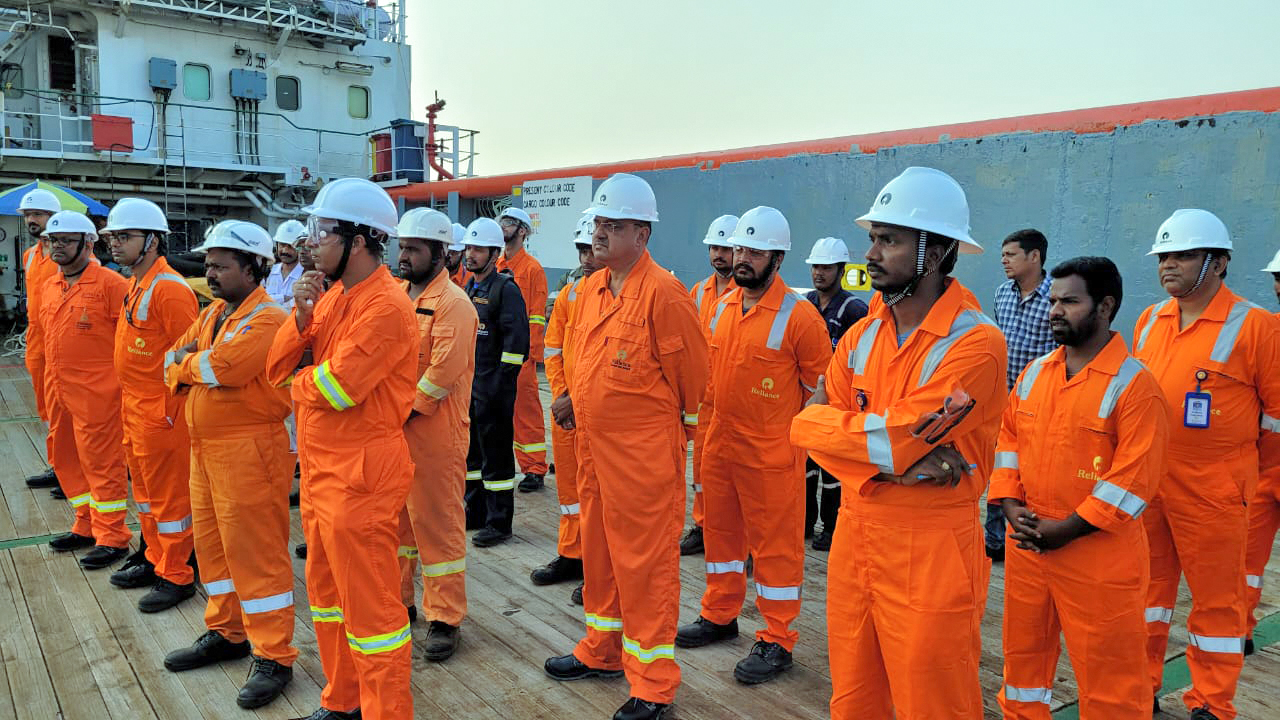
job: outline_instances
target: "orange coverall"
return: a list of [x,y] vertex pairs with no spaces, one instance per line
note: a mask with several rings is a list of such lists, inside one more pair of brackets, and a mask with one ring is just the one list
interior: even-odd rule
[[[290,522],[288,499],[294,466],[284,421],[291,411],[287,390],[270,385],[265,376],[266,360],[275,333],[290,318],[259,286],[218,326],[227,303],[215,299],[166,353],[166,380],[171,391],[187,394],[185,414],[190,436],[190,480],[194,546],[208,597],[204,623],[231,642],[250,641],[256,655],[290,666],[299,653],[292,643],[294,627],[293,575],[288,549]],[[195,341],[197,349],[175,364],[172,352]]]
[[584,608],[588,630],[573,652],[580,661],[593,668],[624,670],[634,698],[670,704],[681,679],[674,657],[680,590],[678,542],[685,512],[684,466],[708,369],[707,351],[694,306],[682,284],[645,251],[630,271],[617,297],[609,289],[610,270],[604,268],[585,279],[580,287],[574,333],[575,368],[570,378],[570,393],[574,400],[584,575]]
[[[566,430],[553,422],[551,426],[551,434],[556,473],[556,486],[560,515],[558,529],[557,553],[564,558],[582,559],[580,528],[580,506],[577,474],[578,466],[574,449],[576,430]],[[553,400],[568,393],[575,364],[573,354],[577,299],[585,278],[581,279],[562,289],[558,295],[547,328],[544,347],[544,367]]]
[[173,395],[165,385],[164,354],[190,326],[200,311],[195,295],[183,277],[172,271],[164,257],[158,257],[145,274],[129,280],[129,293],[116,324],[114,365],[121,385],[125,456],[130,474],[148,561],[154,564],[156,575],[181,586],[194,582],[194,572],[188,562],[193,548],[189,477],[190,445],[183,407],[184,398]]
[[[45,345],[40,325],[35,321],[40,311],[43,286],[47,280],[60,272],[58,265],[50,259],[43,249],[43,242],[39,242],[24,253],[23,260],[27,306],[28,328],[26,335],[26,348],[24,361],[32,382],[38,417],[48,425],[50,421],[46,405],[44,385],[45,367]],[[46,432],[46,458],[52,463],[52,432]]]
[[[317,642],[327,683],[320,699],[324,708],[346,713],[360,707],[365,720],[401,720],[412,716],[410,626],[399,592],[398,521],[407,499],[414,471],[404,433],[404,424],[412,408],[417,380],[418,337],[413,304],[385,266],[350,289],[335,281],[316,304],[311,321],[300,334],[293,319],[284,323],[275,336],[267,361],[267,380],[278,385],[291,380],[301,464],[301,515],[308,548],[306,579]],[[313,363],[299,368],[306,349],[311,349]]]
[[1042,519],[1062,520],[1074,513],[1099,530],[1073,540],[1064,547],[1039,554],[1007,544],[1003,632],[1004,680],[998,699],[1007,720],[1049,720],[1060,633],[1064,635],[1079,687],[1080,715],[1085,720],[1146,720],[1151,715],[1151,693],[1145,670],[1145,611],[1149,564],[1146,535],[1141,523],[1136,521],[1155,494],[1164,471],[1163,460],[1168,441],[1168,412],[1155,377],[1128,353],[1124,339],[1114,332],[1110,341],[1076,376],[1067,379],[1065,353],[1062,347],[1032,362],[1018,380],[1003,417],[988,502],[1009,498],[1021,501]]
[[523,472],[542,475],[547,474],[545,421],[539,393],[536,366],[543,358],[544,335],[547,323],[544,313],[547,305],[548,293],[545,271],[538,261],[522,248],[509,257],[505,253],[498,261],[496,266],[499,271],[508,270],[513,277],[523,297],[528,314],[529,325],[530,351],[518,374],[514,422],[514,444],[517,461]]
[[1259,444],[1260,462],[1259,482],[1249,508],[1249,524],[1246,554],[1246,589],[1248,605],[1248,630],[1250,637],[1257,623],[1255,612],[1260,600],[1264,571],[1270,557],[1277,532],[1280,528],[1280,420],[1264,413]]
[[402,600],[406,606],[413,606],[414,571],[420,557],[424,589],[422,606],[426,620],[458,626],[467,613],[465,581],[466,546],[464,496],[470,420],[469,410],[474,368],[478,319],[473,303],[464,291],[453,284],[447,273],[440,272],[414,301],[419,342],[415,369],[418,380],[413,399],[413,413],[405,424],[404,431],[415,470],[405,509],[401,517],[400,561]]
[[[1260,417],[1280,418],[1280,320],[1234,294],[1224,284],[1197,320],[1180,331],[1180,308],[1173,298],[1144,310],[1135,327],[1135,354],[1157,377],[1171,411],[1171,428],[1166,477],[1144,520],[1151,549],[1151,570],[1146,617],[1148,624],[1148,663],[1152,690],[1161,688],[1167,638],[1180,576],[1184,572],[1192,597],[1187,655],[1193,686],[1183,697],[1188,710],[1204,706],[1222,720],[1236,717],[1233,700],[1243,660],[1243,646],[1246,634],[1245,551],[1248,522],[1246,502],[1257,487]],[[1187,393],[1198,390],[1212,395],[1209,428],[1193,428],[1185,426],[1183,407]],[[1198,383],[1197,374],[1203,371],[1205,379]]]
[[464,288],[471,275],[466,269],[464,264],[460,264],[456,272],[451,275],[451,281],[460,288]]
[[74,509],[76,518],[71,533],[94,537],[98,546],[125,548],[132,536],[125,524],[128,490],[122,442],[120,386],[112,361],[115,324],[128,289],[128,282],[118,274],[91,260],[74,284],[68,285],[61,272],[46,280],[42,289],[39,314],[35,317],[45,345],[45,392],[53,451],[51,461],[66,497]]
[[[709,345],[710,342],[710,322],[717,306],[717,301],[737,287],[731,276],[723,293],[716,294],[716,283],[717,275],[713,275],[694,285],[690,292],[697,310],[700,324]],[[703,527],[705,517],[703,491],[701,476],[702,455],[706,434],[706,422],[699,422],[695,433],[693,443],[693,480],[694,500],[692,510],[692,518],[695,526]],[[711,414],[710,397],[704,394],[703,402],[706,408],[699,408],[699,416],[705,414],[708,418]]]
[[710,360],[711,372],[703,406],[714,408],[708,418],[698,418],[706,428],[701,474],[708,513],[704,530],[707,582],[700,615],[712,622],[724,625],[740,615],[746,591],[745,563],[749,553],[754,559],[756,604],[766,624],[755,639],[779,644],[791,652],[798,636],[792,625],[800,610],[804,571],[804,455],[789,439],[791,421],[813,390],[832,357],[825,322],[814,307],[776,278],[760,299],[743,314],[743,293],[734,291],[720,301],[711,321]]
[[[845,484],[839,521],[830,556],[827,612],[833,691],[831,710],[833,719],[871,717],[904,720],[981,719],[983,712],[978,675],[981,615],[986,595],[987,568],[979,519],[979,499],[992,468],[995,442],[1006,401],[1006,346],[1002,335],[958,280],[952,279],[919,327],[899,346],[892,310],[880,302],[842,337],[825,375],[829,404],[807,406],[792,422],[791,439]],[[964,389],[977,405],[946,437],[975,468],[955,488],[875,482],[877,473],[903,474],[935,446],[909,432],[924,414],[939,411],[946,395]]]

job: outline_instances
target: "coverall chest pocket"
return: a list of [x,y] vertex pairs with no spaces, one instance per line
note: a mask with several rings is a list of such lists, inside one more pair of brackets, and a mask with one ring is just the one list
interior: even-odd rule
[[654,362],[649,340],[648,328],[643,318],[620,316],[617,324],[606,336],[606,360],[605,375],[607,380],[626,386],[639,386],[644,384]]
[[[1080,423],[1070,434],[1070,447],[1059,448],[1056,456],[1073,464],[1072,470],[1078,490],[1091,491],[1094,486],[1111,468],[1114,456],[1114,439],[1106,421],[1098,418],[1091,418]],[[1069,510],[1073,505],[1072,499],[1064,499],[1063,503]]]
[[787,358],[779,351],[766,350],[751,352],[737,370],[742,374],[741,387],[750,388],[749,397],[755,401],[752,405],[766,414],[762,419],[769,423],[775,420],[769,413],[784,411],[789,417],[799,411],[798,407],[783,408],[783,401],[789,398],[793,390],[795,370],[794,361]]

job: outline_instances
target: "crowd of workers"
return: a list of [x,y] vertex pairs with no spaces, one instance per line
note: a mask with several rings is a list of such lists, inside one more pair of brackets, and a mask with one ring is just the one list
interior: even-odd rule
[[[208,599],[205,635],[164,659],[174,673],[253,654],[252,668],[236,702],[250,709],[273,701],[292,678],[294,601],[289,550],[289,491],[298,466],[308,599],[326,682],[314,720],[409,718],[415,578],[422,575],[427,660],[450,658],[466,613],[466,531],[481,549],[511,539],[516,490],[539,491],[549,470],[535,364],[544,362],[551,393],[551,438],[560,518],[556,556],[530,577],[537,586],[580,580],[570,598],[584,607],[586,634],[570,653],[545,660],[545,673],[559,681],[626,676],[631,691],[616,720],[662,717],[681,683],[674,647],[697,648],[736,637],[750,574],[763,626],[733,675],[745,685],[770,681],[793,665],[807,538],[828,555],[827,618],[834,718],[981,719],[979,628],[992,561],[1006,561],[1001,706],[1006,718],[1048,719],[1062,633],[1076,674],[1081,718],[1148,718],[1162,681],[1165,647],[1181,575],[1191,588],[1188,709],[1195,720],[1235,718],[1233,700],[1280,511],[1280,320],[1225,287],[1233,243],[1223,222],[1205,210],[1177,210],[1156,231],[1150,254],[1169,299],[1142,312],[1129,345],[1111,326],[1123,298],[1121,273],[1108,258],[1074,257],[1045,272],[1048,241],[1033,229],[1006,238],[994,322],[952,273],[961,254],[977,254],[964,190],[945,172],[913,166],[889,182],[855,223],[867,231],[866,270],[876,293],[869,307],[840,286],[850,255],[843,240],[822,237],[811,248],[813,291],[800,297],[777,274],[792,244],[787,218],[770,206],[715,218],[704,239],[713,273],[689,291],[647,251],[659,209],[645,180],[621,173],[601,183],[575,234],[582,275],[558,291],[548,319],[545,271],[523,247],[533,223],[519,207],[462,227],[432,208],[399,213],[380,186],[354,177],[325,184],[302,222],[283,222],[274,237],[252,222],[221,221],[199,247],[213,301],[205,308],[166,260],[169,225],[160,207],[139,198],[118,201],[102,229],[37,189],[20,206],[34,244],[24,256],[28,297],[27,358],[53,467],[27,484],[56,487],[76,509],[73,527],[49,543],[88,570],[110,567],[128,554],[130,481],[146,550],[110,577],[116,587],[150,587],[138,609],[158,613],[195,595],[193,552]],[[698,617],[680,626],[680,554],[705,553],[706,581]],[[693,527],[684,532],[688,443],[693,441]],[[93,256],[103,238],[123,275]],[[398,237],[397,280],[381,258]],[[1280,299],[1280,252],[1269,266]],[[986,538],[978,510],[986,492]]]

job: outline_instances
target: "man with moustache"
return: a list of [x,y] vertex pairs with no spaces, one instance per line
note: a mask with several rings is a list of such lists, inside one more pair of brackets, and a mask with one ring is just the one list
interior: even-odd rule
[[293,286],[300,279],[303,269],[299,263],[298,238],[306,233],[306,228],[301,222],[291,219],[282,223],[277,227],[274,238],[275,244],[275,261],[265,282],[265,289],[269,296],[287,311],[293,308]]
[[[23,261],[27,319],[26,346],[24,361],[32,382],[38,415],[48,428],[49,419],[44,390],[45,344],[36,319],[39,314],[43,285],[47,279],[57,274],[59,266],[51,260],[47,240],[42,237],[47,222],[52,215],[61,211],[60,200],[50,191],[37,187],[24,195],[19,204],[19,211],[33,244],[24,252]],[[54,488],[55,497],[67,497],[58,486],[57,476],[51,464],[44,472],[28,477],[25,482],[29,488]],[[51,434],[46,430],[46,460],[52,462]]]

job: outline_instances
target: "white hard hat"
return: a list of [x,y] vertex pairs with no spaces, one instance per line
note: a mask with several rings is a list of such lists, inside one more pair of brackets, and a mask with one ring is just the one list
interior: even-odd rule
[[1263,272],[1276,273],[1280,273],[1280,252],[1279,250],[1269,265],[1263,268]]
[[475,219],[466,229],[466,235],[463,241],[464,245],[471,246],[497,248],[505,248],[505,241],[502,231],[497,222],[492,219],[483,217]]
[[658,215],[655,196],[652,189],[646,181],[634,175],[623,173],[617,173],[604,181],[596,191],[591,206],[583,213],[606,219],[627,219],[652,222],[658,222]]
[[731,245],[766,251],[789,251],[791,246],[789,225],[782,213],[772,207],[759,206],[745,212],[737,223],[730,240]]
[[574,234],[574,241],[576,245],[591,245],[594,232],[594,216],[590,215],[583,215],[580,219]]
[[447,215],[435,209],[422,207],[409,210],[400,220],[397,229],[397,233],[400,238],[413,238],[448,243],[452,243],[453,237],[453,227]]
[[147,230],[166,233],[170,232],[169,226],[163,210],[153,202],[142,198],[123,198],[112,207],[107,218],[107,224],[102,230],[113,233],[125,230]]
[[447,249],[451,252],[457,252],[465,249],[464,239],[466,235],[466,228],[459,223],[452,223],[452,241]]
[[704,238],[703,243],[707,245],[721,247],[733,247],[729,240],[732,235],[740,218],[734,215],[727,214],[716,218],[711,223]]
[[207,232],[203,243],[192,251],[204,254],[213,249],[225,249],[238,250],[270,260],[273,256],[274,242],[288,242],[283,240],[273,240],[272,236],[260,226],[254,223],[238,220],[225,220],[218,223]]
[[820,264],[824,265],[846,263],[850,260],[849,250],[843,240],[832,237],[825,237],[818,240],[813,247],[809,257],[804,261],[808,264]]
[[96,227],[86,215],[75,211],[63,210],[55,213],[50,217],[41,236],[59,233],[84,233],[90,242],[95,242],[98,236]]
[[21,198],[19,206],[19,213],[26,211],[44,211],[50,213],[57,213],[62,210],[60,202],[56,195],[50,191],[42,188],[34,188]]
[[305,235],[307,231],[305,225],[297,220],[290,219],[280,224],[275,231],[274,242],[278,244],[283,244],[292,246],[296,245],[299,237]]
[[499,222],[505,218],[511,218],[516,220],[524,225],[531,230],[532,228],[532,222],[531,218],[526,211],[521,208],[515,207],[508,207],[496,218]]
[[856,224],[870,230],[872,223],[884,223],[934,233],[959,241],[959,252],[971,254],[983,253],[983,248],[970,236],[969,211],[964,190],[951,176],[939,170],[925,167],[909,167],[898,176],[885,185],[866,214],[856,219]]
[[1160,225],[1155,241],[1148,255],[1200,249],[1213,249],[1231,251],[1233,248],[1229,233],[1224,223],[1213,213],[1199,209],[1178,209]]
[[302,209],[309,215],[331,220],[346,221],[371,227],[395,237],[398,215],[394,202],[384,189],[371,181],[361,178],[342,178],[333,181],[322,187],[312,204]]

